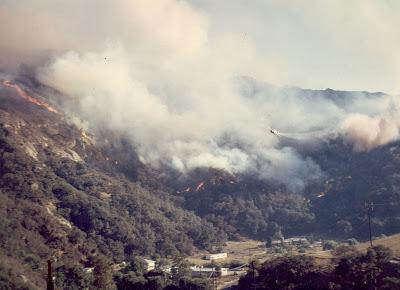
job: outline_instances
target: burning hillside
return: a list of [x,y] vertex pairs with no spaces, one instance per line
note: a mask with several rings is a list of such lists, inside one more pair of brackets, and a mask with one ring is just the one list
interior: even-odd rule
[[[69,264],[83,267],[95,254],[117,257],[118,253],[123,254],[117,259],[127,260],[130,255],[150,255],[158,252],[164,255],[172,255],[178,253],[190,253],[196,249],[218,244],[224,240],[224,236],[215,227],[176,205],[160,185],[156,193],[146,188],[146,184],[151,184],[154,177],[144,171],[140,173],[144,186],[127,178],[132,169],[141,170],[140,164],[127,154],[126,147],[119,147],[123,142],[110,132],[107,135],[110,145],[94,141],[100,136],[90,134],[67,121],[64,114],[59,111],[54,112],[41,101],[10,83],[5,83],[10,92],[0,89],[0,212],[4,223],[13,226],[2,228],[0,256],[0,271],[4,270],[11,274],[9,283],[24,283],[36,289],[46,288],[42,273],[47,259],[59,259],[63,264],[55,264],[57,268]],[[138,221],[150,219],[155,223],[150,225]],[[39,113],[45,110],[50,114]],[[63,269],[54,269],[61,273]]]
[[53,113],[60,114],[60,112],[48,103],[39,99],[41,97],[32,97],[34,96],[28,94],[21,86],[8,80],[3,80],[0,84],[7,88],[9,88],[15,90],[19,97],[31,103],[47,110]]

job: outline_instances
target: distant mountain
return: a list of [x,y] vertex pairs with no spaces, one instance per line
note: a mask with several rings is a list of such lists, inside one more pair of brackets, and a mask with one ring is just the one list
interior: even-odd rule
[[[235,176],[209,169],[198,170],[188,177],[185,183],[176,188],[184,198],[185,207],[194,211],[199,215],[221,228],[233,239],[241,235],[264,239],[280,232],[288,236],[308,234],[328,238],[344,239],[354,237],[358,239],[368,238],[367,203],[373,204],[372,217],[373,235],[400,233],[400,158],[400,142],[393,142],[376,148],[368,152],[354,152],[353,147],[336,134],[331,134],[310,143],[283,135],[277,137],[281,147],[289,146],[296,149],[299,153],[312,159],[322,170],[324,177],[308,185],[301,194],[290,192],[286,188],[250,175],[239,175]],[[272,100],[274,95],[286,94],[296,98],[307,99],[328,99],[344,109],[355,100],[361,98],[376,100],[386,95],[380,92],[373,93],[365,92],[336,91],[331,89],[321,90],[310,90],[298,88],[281,88],[246,77],[241,77],[238,84],[242,94],[250,98],[268,96]],[[194,190],[200,183],[202,187]]]

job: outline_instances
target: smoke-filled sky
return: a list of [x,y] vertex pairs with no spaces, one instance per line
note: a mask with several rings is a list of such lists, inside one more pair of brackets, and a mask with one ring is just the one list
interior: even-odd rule
[[292,147],[279,145],[278,138],[268,132],[270,126],[282,131],[305,132],[321,128],[326,132],[339,134],[353,145],[355,151],[366,151],[399,138],[399,98],[390,96],[372,97],[357,95],[339,104],[320,95],[312,99],[299,97],[294,91],[278,89],[254,80],[264,81],[276,85],[397,92],[400,73],[400,57],[397,51],[400,44],[400,36],[397,32],[400,22],[400,3],[393,1],[301,1],[273,0],[269,1],[131,0],[68,0],[0,0],[0,69],[10,74],[16,74],[21,63],[35,68],[36,76],[41,82],[58,90],[65,95],[66,103],[74,103],[70,113],[86,120],[92,128],[103,126],[120,130],[128,134],[144,162],[154,166],[166,165],[182,172],[198,167],[211,166],[235,173],[252,171],[264,178],[284,183],[292,190],[302,190],[307,183],[324,175],[317,164],[307,156],[303,156]]
[[283,85],[294,85],[311,88],[331,88],[349,90],[383,91],[389,93],[400,93],[400,57],[398,51],[400,44],[400,2],[396,0],[350,0],[328,0],[324,1],[314,0],[254,0],[250,1],[238,0],[223,1],[203,0],[190,0],[193,4],[207,13],[211,20],[210,32],[215,38],[221,33],[233,31],[242,35],[245,41],[252,41],[255,59],[251,60],[258,66],[257,71],[263,79]]
[[245,73],[278,85],[293,85],[310,88],[330,88],[352,90],[383,91],[389,93],[399,93],[400,57],[398,51],[400,44],[400,2],[395,0],[351,0],[329,0],[325,1],[311,0],[254,0],[250,1],[238,0],[188,0],[180,1],[158,0],[79,1],[45,0],[0,0],[1,35],[0,46],[1,51],[0,62],[2,66],[29,60],[34,56],[46,56],[53,51],[98,49],[106,41],[121,41],[132,52],[144,54],[154,62],[166,66],[171,65],[177,55],[183,66],[181,57],[192,58],[207,47],[216,50],[226,58],[237,59]]

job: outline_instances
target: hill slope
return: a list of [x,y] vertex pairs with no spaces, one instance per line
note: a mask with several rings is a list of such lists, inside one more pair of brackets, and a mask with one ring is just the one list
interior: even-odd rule
[[[400,234],[397,234],[386,237],[377,239],[373,241],[373,245],[381,245],[386,247],[392,250],[395,257],[400,257]],[[370,243],[369,242],[365,242],[358,245],[356,246],[361,250],[365,250],[370,247]]]
[[[184,175],[165,168],[156,169],[145,166],[137,155],[135,149],[120,132],[107,130],[88,132],[79,127],[58,107],[35,93],[41,84],[29,83],[26,87],[9,82],[0,86],[0,213],[3,217],[0,223],[0,268],[0,280],[14,286],[23,282],[43,289],[45,260],[52,257],[60,258],[60,266],[81,268],[91,264],[93,257],[103,255],[110,257],[114,262],[129,261],[140,255],[155,257],[175,256],[190,253],[199,249],[210,249],[224,242],[226,238],[239,239],[245,236],[264,240],[275,236],[308,235],[338,239],[352,238],[367,239],[367,219],[365,201],[374,202],[372,223],[374,235],[400,233],[399,177],[400,143],[394,142],[365,153],[354,152],[350,146],[337,137],[328,137],[316,146],[308,146],[280,137],[278,147],[290,146],[312,159],[321,167],[325,176],[308,185],[303,192],[292,192],[283,186],[248,174],[234,174],[211,168],[199,168]],[[304,91],[305,97],[324,94],[338,102],[347,96],[345,92],[323,91]]]
[[[69,123],[65,116],[20,96],[15,89],[2,87],[0,92],[0,213],[2,217],[0,224],[0,257],[3,276],[14,277],[18,283],[24,276],[32,284],[44,289],[44,272],[47,258],[60,258],[65,263],[86,265],[91,257],[100,254],[108,256],[116,262],[133,259],[135,255],[153,256],[157,255],[170,256],[191,252],[197,248],[208,248],[223,241],[225,237],[219,230],[192,213],[178,207],[168,194],[160,190],[152,190],[128,179],[116,169],[118,161],[117,156],[113,157],[107,154],[113,150],[113,142],[106,148],[97,143],[95,138],[84,131]],[[134,162],[129,171],[136,166]],[[39,95],[34,98],[40,100]]]

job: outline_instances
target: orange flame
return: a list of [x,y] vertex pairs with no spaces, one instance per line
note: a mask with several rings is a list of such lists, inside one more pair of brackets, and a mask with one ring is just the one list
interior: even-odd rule
[[1,83],[6,87],[11,88],[15,90],[21,98],[22,98],[28,101],[49,111],[58,114],[60,114],[56,109],[52,107],[48,104],[47,103],[34,98],[24,91],[21,87],[16,84],[14,84],[7,80],[5,80]]
[[197,186],[195,191],[197,192],[198,191],[204,187],[204,183],[206,182],[203,181],[201,182],[200,182],[198,186]]
[[191,188],[189,187],[187,187],[187,188],[181,191],[177,191],[178,194],[186,192],[190,192]]

